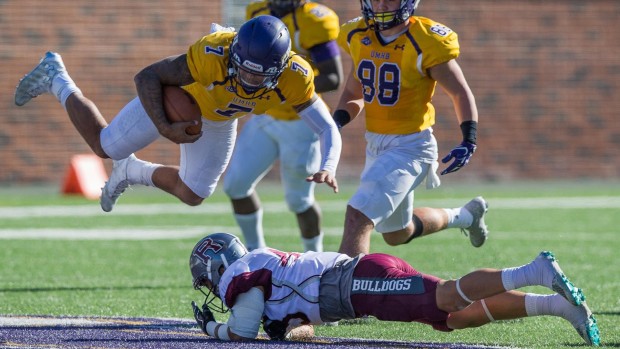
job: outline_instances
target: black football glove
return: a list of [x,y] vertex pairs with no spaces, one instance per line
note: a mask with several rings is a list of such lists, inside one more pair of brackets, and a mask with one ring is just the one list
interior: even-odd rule
[[454,162],[441,172],[441,175],[443,175],[457,171],[468,163],[470,159],[473,155],[476,149],[476,144],[472,143],[468,141],[463,141],[462,143],[450,151],[448,155],[442,159],[442,163],[446,163],[454,158]]
[[263,322],[263,328],[265,332],[271,340],[285,340],[287,326],[285,322],[278,320],[273,320],[265,319]]
[[213,314],[210,310],[206,304],[203,304],[201,311],[193,300],[191,304],[193,311],[194,317],[201,330],[208,335],[206,328],[207,323],[210,321],[216,321]]

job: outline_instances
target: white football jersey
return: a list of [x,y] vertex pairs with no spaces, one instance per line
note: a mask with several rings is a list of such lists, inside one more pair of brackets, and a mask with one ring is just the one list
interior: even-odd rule
[[222,275],[219,285],[220,294],[224,303],[228,308],[232,308],[238,295],[247,292],[253,287],[262,286],[264,290],[265,305],[264,316],[269,319],[283,321],[288,324],[294,323],[303,324],[319,324],[323,322],[320,317],[319,302],[319,293],[320,277],[327,270],[333,267],[336,262],[348,256],[334,252],[323,252],[289,253],[267,248],[263,248],[252,251],[233,263]]

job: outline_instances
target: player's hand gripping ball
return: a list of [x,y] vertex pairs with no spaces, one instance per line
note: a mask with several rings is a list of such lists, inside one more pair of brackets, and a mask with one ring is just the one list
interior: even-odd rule
[[198,104],[192,96],[185,90],[177,86],[164,86],[163,91],[163,105],[169,122],[197,121],[196,125],[189,126],[186,130],[186,133],[190,135],[195,135],[201,133],[202,121],[201,111]]

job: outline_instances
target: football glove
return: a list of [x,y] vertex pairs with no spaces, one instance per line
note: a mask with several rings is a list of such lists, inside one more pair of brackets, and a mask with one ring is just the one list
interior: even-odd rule
[[450,153],[442,159],[442,163],[446,163],[453,159],[455,160],[445,169],[440,173],[443,175],[457,171],[468,163],[470,159],[473,155],[476,149],[476,144],[472,143],[468,141],[463,141],[462,143],[450,151]]
[[265,332],[271,340],[285,340],[287,326],[284,321],[276,320],[265,319],[263,322],[263,328]]
[[200,328],[204,333],[208,335],[206,328],[207,323],[211,321],[216,321],[213,314],[208,307],[207,304],[203,304],[202,311],[200,310],[194,301],[191,302],[193,311],[194,317]]

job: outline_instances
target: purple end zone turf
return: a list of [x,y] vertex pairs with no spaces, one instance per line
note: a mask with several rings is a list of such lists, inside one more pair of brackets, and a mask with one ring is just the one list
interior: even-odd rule
[[[250,342],[224,342],[207,337],[197,328],[193,320],[174,319],[81,317],[14,316],[13,316],[0,316],[0,348],[69,348],[84,349],[88,348],[159,349],[166,348],[190,349],[284,348],[291,348],[292,342],[269,341],[264,338]],[[307,342],[294,342],[294,348],[366,349],[371,348],[408,348],[423,349],[427,348],[456,349],[478,349],[501,348],[457,343],[420,343],[342,338],[317,337]]]

